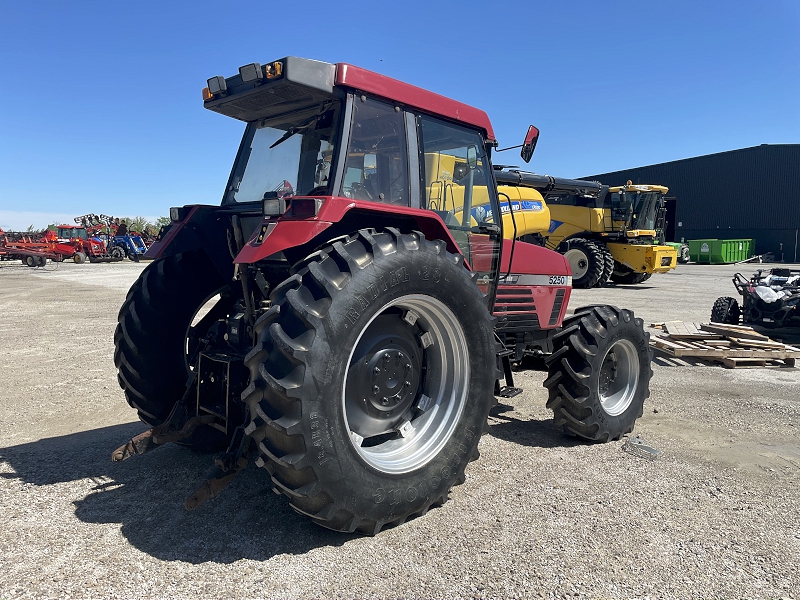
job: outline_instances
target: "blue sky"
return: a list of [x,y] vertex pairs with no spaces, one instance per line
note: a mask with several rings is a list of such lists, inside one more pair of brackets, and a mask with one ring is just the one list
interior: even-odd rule
[[[406,1],[402,2],[169,2],[14,1],[0,0],[0,227],[11,229],[89,213],[165,216],[170,206],[194,203],[219,203],[244,124],[203,109],[200,92],[209,76],[235,74],[240,65],[256,61],[263,63],[288,55],[356,64],[480,107],[490,115],[501,146],[519,144],[530,122],[541,128],[540,142],[529,168],[539,173],[575,177],[766,143],[800,143],[800,1],[656,2],[475,2]],[[520,164],[518,152],[496,155],[495,162]]]

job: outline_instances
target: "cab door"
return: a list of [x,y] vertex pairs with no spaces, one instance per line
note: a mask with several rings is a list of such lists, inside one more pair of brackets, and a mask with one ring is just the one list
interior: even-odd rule
[[420,114],[416,118],[419,153],[420,187],[420,207],[437,213],[448,228],[471,268],[479,273],[478,284],[492,302],[497,281],[502,237],[502,223],[494,178],[484,139],[477,130]]

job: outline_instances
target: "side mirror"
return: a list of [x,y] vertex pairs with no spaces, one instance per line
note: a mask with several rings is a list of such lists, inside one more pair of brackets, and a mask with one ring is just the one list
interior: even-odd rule
[[467,149],[467,163],[471,169],[476,169],[478,164],[477,157],[477,148],[471,145]]
[[526,163],[530,162],[531,159],[538,141],[539,131],[535,126],[531,125],[528,130],[520,153],[522,160]]

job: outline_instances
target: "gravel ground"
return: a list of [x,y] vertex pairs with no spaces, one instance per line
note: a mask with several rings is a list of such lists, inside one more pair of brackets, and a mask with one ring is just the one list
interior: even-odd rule
[[[800,596],[800,493],[800,368],[735,370],[657,358],[650,398],[635,431],[663,453],[653,462],[621,452],[622,443],[586,444],[552,433],[540,362],[532,361],[516,377],[525,393],[495,408],[480,446],[482,457],[468,467],[466,483],[455,488],[445,506],[373,538],[336,534],[310,524],[272,493],[262,471],[247,468],[221,495],[189,514],[181,503],[210,466],[210,458],[173,446],[115,465],[109,460],[111,450],[145,428],[127,405],[114,377],[112,336],[118,307],[143,266],[127,262],[103,265],[63,264],[52,272],[0,264],[0,599],[32,597],[152,598],[195,597],[433,598],[556,597],[710,597],[794,598]],[[681,265],[675,273],[655,277],[641,286],[575,292],[571,305],[606,301],[634,309],[645,321],[706,320],[715,297],[734,292],[730,279],[736,267]]]

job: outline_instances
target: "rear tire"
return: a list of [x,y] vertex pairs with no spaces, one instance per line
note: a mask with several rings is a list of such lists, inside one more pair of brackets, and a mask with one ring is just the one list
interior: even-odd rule
[[549,393],[547,405],[554,413],[554,426],[561,431],[594,441],[604,442],[617,439],[633,430],[635,422],[643,413],[643,403],[649,396],[649,382],[652,375],[650,363],[649,333],[644,331],[642,319],[636,318],[632,311],[611,306],[592,306],[578,309],[574,315],[565,320],[562,330],[553,337],[554,352],[545,361],[548,367],[548,378],[543,382]]
[[[377,534],[385,525],[397,525],[444,502],[453,484],[464,482],[466,464],[477,456],[477,445],[491,406],[495,371],[493,320],[482,296],[459,256],[449,254],[441,241],[427,241],[421,233],[402,234],[393,229],[386,232],[360,231],[303,260],[301,269],[271,292],[272,307],[256,323],[258,343],[245,359],[251,373],[251,384],[242,395],[254,419],[248,428],[261,453],[256,463],[270,471],[275,491],[287,497],[292,507],[318,524],[333,530]],[[403,435],[401,426],[408,421],[414,429]],[[428,410],[419,409],[427,397],[433,400]]]
[[38,266],[39,260],[38,262],[38,257],[32,255],[28,255],[30,256],[26,256],[23,260],[23,263],[29,267],[34,267]]
[[603,255],[597,244],[590,240],[579,238],[574,238],[563,242],[561,253],[568,259],[573,275],[572,283],[574,288],[590,288],[596,286],[603,273],[605,262]]
[[682,264],[686,264],[690,262],[690,255],[689,246],[684,244],[680,248],[678,254],[678,259],[677,257],[678,262]]
[[615,265],[611,277],[614,282],[618,284],[622,284],[633,285],[641,283],[649,278],[652,274],[635,272],[626,266],[620,263],[615,261]]
[[739,305],[737,300],[731,297],[719,297],[714,303],[711,314],[710,322],[726,324],[739,324],[741,313]]
[[[130,290],[120,310],[114,338],[115,343],[114,362],[118,370],[118,380],[130,405],[137,410],[141,420],[153,427],[166,421],[177,401],[181,399],[186,391],[186,384],[191,372],[187,363],[187,341],[192,320],[206,301],[225,288],[225,283],[205,255],[197,253],[186,253],[156,260],[147,266]],[[225,444],[223,433],[208,426],[200,426],[186,445],[203,448]],[[224,296],[214,310],[226,309]]]
[[82,264],[85,263],[86,259],[86,254],[82,252],[78,252],[73,255],[73,259],[74,263],[78,264]]

